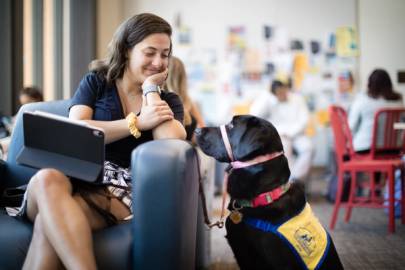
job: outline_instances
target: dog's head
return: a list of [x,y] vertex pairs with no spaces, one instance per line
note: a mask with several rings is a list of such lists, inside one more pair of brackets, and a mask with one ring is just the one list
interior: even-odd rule
[[[234,116],[232,121],[225,126],[234,159],[238,161],[245,161],[250,160],[258,156],[283,151],[282,143],[279,135],[275,127],[269,122],[263,119],[249,115]],[[233,170],[229,177],[228,191],[233,198],[239,198],[253,197],[260,192],[267,191],[280,185],[288,181],[290,173],[287,160],[284,155],[270,161],[241,169]],[[217,161],[231,163],[219,127],[208,127],[196,130],[197,143],[204,153],[217,159]]]
[[[273,125],[269,122],[263,119],[249,115],[242,115],[238,116],[234,116],[231,122],[225,125],[232,151],[235,160],[243,161],[251,159],[257,156],[271,153],[281,151],[283,150],[283,148],[279,134]],[[208,127],[206,128],[198,129],[196,132],[197,142],[203,152],[221,162],[231,162],[224,144],[219,127]]]

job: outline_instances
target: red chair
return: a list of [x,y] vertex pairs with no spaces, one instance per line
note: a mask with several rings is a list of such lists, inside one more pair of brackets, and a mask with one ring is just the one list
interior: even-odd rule
[[[352,136],[347,119],[347,115],[344,109],[338,106],[331,106],[329,109],[332,129],[334,134],[335,148],[338,171],[338,188],[333,213],[331,218],[330,227],[333,230],[335,226],[340,206],[347,208],[345,222],[349,221],[353,207],[384,208],[381,188],[384,184],[377,184],[374,175],[380,173],[387,178],[388,184],[388,199],[389,219],[388,229],[390,233],[395,232],[395,228],[394,205],[395,201],[394,191],[395,169],[401,169],[402,181],[402,194],[404,194],[404,176],[405,168],[404,163],[399,157],[399,153],[389,152],[390,155],[383,155],[382,149],[394,145],[391,139],[384,139],[382,144],[379,135],[384,134],[384,137],[394,137],[389,135],[394,125],[386,126],[385,132],[376,132],[382,129],[379,124],[384,123],[389,125],[391,113],[380,112],[376,114],[373,135],[373,145],[368,155],[360,155],[355,153],[352,143]],[[350,187],[349,198],[347,202],[341,202],[344,183],[343,177],[345,173],[350,173]],[[357,172],[365,173],[369,176],[367,186],[357,180]],[[369,194],[361,196],[356,194],[358,186],[369,187]],[[405,200],[401,200],[402,204],[402,223],[405,224]],[[404,136],[399,136],[400,140],[394,144],[403,146]],[[385,121],[379,120],[385,117]]]
[[404,141],[405,137],[405,130],[395,129],[393,128],[395,123],[400,122],[405,122],[405,108],[383,108],[376,112],[374,120],[373,133],[372,143],[370,151],[371,158],[380,159],[400,159],[405,153],[405,145]]

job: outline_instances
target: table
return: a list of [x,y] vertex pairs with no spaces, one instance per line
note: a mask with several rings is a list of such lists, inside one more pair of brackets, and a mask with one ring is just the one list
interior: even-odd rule
[[394,123],[394,129],[405,129],[405,122],[396,122],[398,123]]

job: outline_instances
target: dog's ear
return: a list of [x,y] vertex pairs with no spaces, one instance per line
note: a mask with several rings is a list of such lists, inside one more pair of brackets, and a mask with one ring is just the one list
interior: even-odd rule
[[242,160],[240,161],[251,159],[259,155],[267,154],[280,151],[283,151],[281,139],[275,127],[269,122],[263,119],[249,115],[243,115],[241,116],[235,116],[232,121],[232,126],[229,130],[230,140],[232,147],[234,156],[236,160]]

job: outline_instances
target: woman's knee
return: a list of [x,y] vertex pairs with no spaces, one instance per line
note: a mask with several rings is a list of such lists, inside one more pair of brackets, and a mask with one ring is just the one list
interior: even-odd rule
[[41,196],[49,194],[54,194],[55,191],[66,191],[71,193],[72,187],[69,179],[61,172],[55,169],[41,169],[32,177],[28,187],[29,192],[31,193],[33,192],[42,194]]
[[27,190],[27,206],[26,213],[28,217],[31,221],[34,221],[39,211],[39,199],[42,199],[42,201],[52,204],[54,201],[59,200],[60,196],[67,193],[72,194],[72,189],[70,181],[65,175],[57,170],[53,169],[42,169],[37,172],[31,179],[28,185]]

